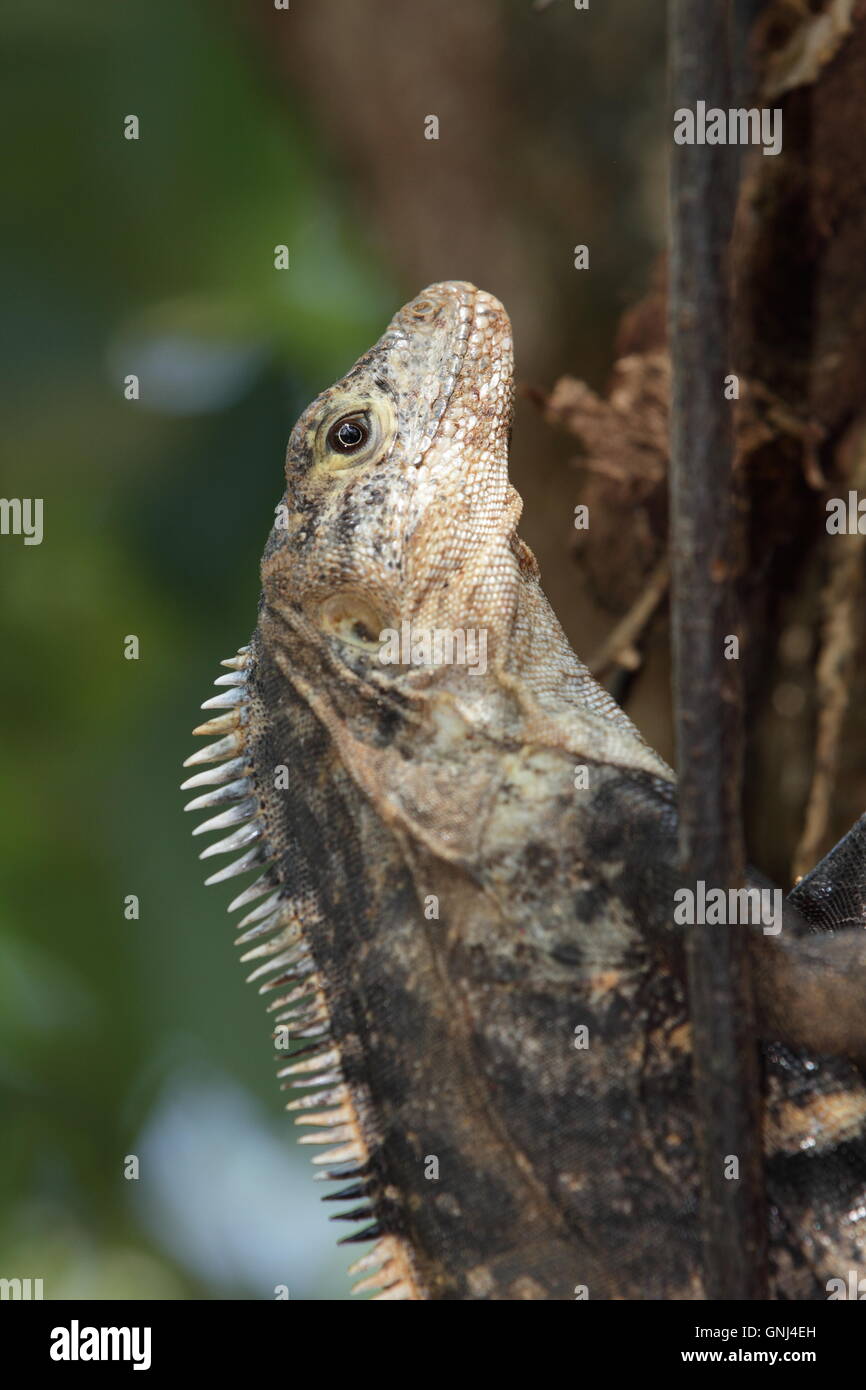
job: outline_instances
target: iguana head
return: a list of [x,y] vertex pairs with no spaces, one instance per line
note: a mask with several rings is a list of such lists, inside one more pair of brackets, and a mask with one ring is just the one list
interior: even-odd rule
[[301,416],[288,442],[285,493],[262,567],[264,598],[270,609],[293,627],[334,640],[350,659],[380,653],[382,631],[398,631],[406,621],[419,629],[485,626],[485,641],[506,641],[519,579],[513,537],[521,503],[506,474],[513,393],[511,331],[507,314],[495,298],[461,281],[432,285],[398,312],[381,339],[342,380],[319,396]]
[[[353,697],[367,700],[367,712],[427,701],[433,721],[449,717],[456,700],[462,716],[500,735],[567,743],[570,709],[580,701],[593,728],[593,755],[669,777],[669,769],[644,743],[622,711],[577,660],[542,595],[535,558],[515,532],[523,504],[507,475],[514,391],[511,326],[504,308],[493,296],[463,281],[431,285],[398,312],[377,344],[305,410],[291,434],[286,456],[286,488],[262,561],[263,620],[267,643],[297,683],[309,661],[312,694],[345,727],[345,672],[354,674]],[[374,773],[381,786],[387,778],[381,766]]]

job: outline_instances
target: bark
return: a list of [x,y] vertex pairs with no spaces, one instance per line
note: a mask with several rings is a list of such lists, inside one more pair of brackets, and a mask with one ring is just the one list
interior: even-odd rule
[[[745,869],[741,811],[743,744],[739,648],[735,585],[739,565],[734,491],[732,408],[725,389],[730,370],[729,250],[733,220],[736,150],[726,145],[685,144],[674,147],[671,172],[671,279],[669,317],[672,364],[671,505],[672,612],[675,714],[679,773],[680,866],[685,884],[703,883],[725,889],[742,885]],[[763,1299],[767,1297],[767,1249],[759,1069],[747,928],[737,922],[720,931],[696,921],[686,937],[707,1297],[714,1299]],[[724,0],[697,7],[689,0],[672,0],[670,8],[671,108],[696,110],[698,101],[726,111],[732,104],[730,5]]]
[[[734,421],[735,463],[748,506],[740,597],[747,732],[745,775],[746,836],[752,861],[782,884],[801,873],[833,844],[861,814],[866,796],[866,725],[856,716],[866,700],[862,566],[845,551],[845,538],[826,534],[826,501],[857,487],[862,471],[861,441],[866,409],[866,102],[866,0],[812,7],[777,0],[762,8],[748,35],[757,89],[751,101],[783,110],[783,150],[776,158],[750,150],[743,157],[732,251],[731,360],[741,390]],[[563,378],[544,402],[545,414],[579,441],[583,489],[601,523],[580,537],[578,560],[592,590],[620,614],[638,600],[666,548],[668,364],[665,318],[666,270],[661,265],[649,294],[621,322],[610,389],[601,395],[574,378]],[[655,628],[642,634],[641,652],[665,641],[664,608]]]

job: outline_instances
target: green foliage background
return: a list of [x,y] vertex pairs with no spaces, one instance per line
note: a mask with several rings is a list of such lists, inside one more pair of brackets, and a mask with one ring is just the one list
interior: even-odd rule
[[[0,932],[0,1276],[45,1278],[45,1297],[272,1296],[277,1281],[304,1297],[346,1296],[344,1266],[288,1122],[275,1104],[267,1021],[254,992],[242,987],[222,889],[204,890],[177,787],[197,710],[222,658],[247,639],[256,612],[258,559],[281,489],[281,459],[289,429],[301,407],[379,334],[396,294],[349,220],[312,132],[254,77],[249,56],[215,7],[152,0],[145,6],[92,3],[86,10],[43,1],[6,8],[4,47],[14,54],[3,84],[18,148],[5,173],[11,252],[4,258],[8,405],[3,424],[3,494],[44,498],[45,532],[41,547],[3,537],[3,842]],[[214,1129],[180,1157],[179,1188],[205,1191],[236,1136],[221,1088],[238,1088],[249,1100],[249,1153],[276,1143],[285,1157],[272,1164],[273,1221],[303,1223],[309,1251],[269,1277],[252,1259],[210,1272],[160,1236],[163,1200],[145,1161],[138,1182],[124,1180],[124,1160],[155,1125],[180,1074],[200,1096],[212,1095]],[[162,352],[203,381],[209,408],[160,408],[144,370],[140,403],[123,400],[122,377]],[[287,243],[305,268],[302,277],[272,268],[274,244]],[[142,120],[139,142],[122,139],[122,118],[132,111]],[[125,921],[122,902],[128,893],[140,895],[140,921]],[[140,637],[140,660],[123,659],[123,638]],[[229,380],[208,386],[215,353]],[[213,1190],[214,1221],[224,1186]]]

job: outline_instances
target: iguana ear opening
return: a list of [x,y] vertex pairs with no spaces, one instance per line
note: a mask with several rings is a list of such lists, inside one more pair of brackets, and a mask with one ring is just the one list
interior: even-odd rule
[[318,614],[318,624],[322,631],[340,641],[373,654],[378,653],[381,643],[381,634],[388,626],[385,619],[365,600],[352,593],[341,593],[329,597],[321,604]]

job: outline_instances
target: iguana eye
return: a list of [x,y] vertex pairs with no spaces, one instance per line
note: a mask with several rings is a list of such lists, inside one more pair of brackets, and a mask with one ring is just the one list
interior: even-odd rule
[[369,437],[370,431],[369,426],[364,416],[349,416],[337,421],[330,429],[327,436],[327,442],[329,447],[336,452],[345,455],[353,454],[364,446]]
[[330,407],[316,424],[312,448],[314,460],[329,474],[350,473],[369,464],[382,462],[395,440],[396,422],[393,404],[384,392],[354,391],[350,399],[327,403]]

